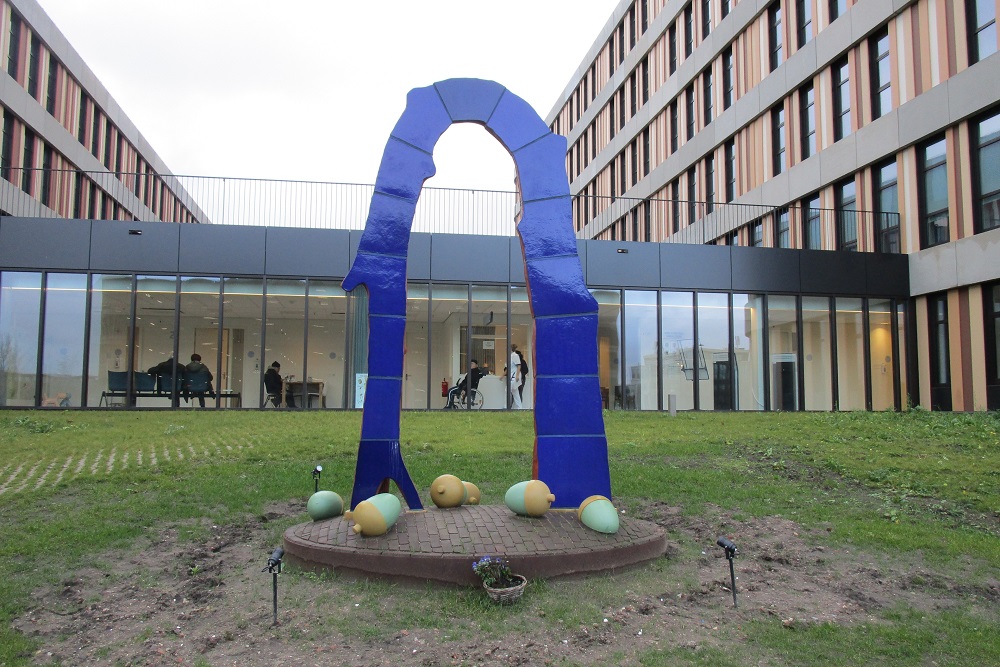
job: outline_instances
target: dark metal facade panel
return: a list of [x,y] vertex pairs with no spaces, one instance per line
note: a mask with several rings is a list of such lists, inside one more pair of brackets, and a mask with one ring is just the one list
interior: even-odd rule
[[898,254],[864,253],[866,268],[866,292],[871,295],[879,295],[901,297],[906,298],[910,295],[909,276],[909,262],[906,255]]
[[731,247],[732,263],[732,290],[737,291],[798,292],[800,288],[800,273],[799,252],[794,250],[748,247]]
[[509,247],[510,267],[509,265],[510,284],[523,285],[526,283],[525,276],[525,269],[524,254],[521,242],[520,237],[511,237]]
[[431,244],[431,280],[500,283],[507,283],[510,279],[510,244],[509,237],[464,235],[434,235]]
[[430,249],[432,235],[425,233],[411,233],[408,246],[407,257],[407,280],[429,280],[431,275]]
[[658,244],[635,242],[617,242],[593,241],[588,244],[587,253],[586,280],[588,285],[605,286],[616,285],[626,287],[650,287],[655,288],[660,286],[660,266]]
[[178,258],[180,230],[183,225],[175,223],[123,221],[98,221],[91,222],[91,270],[98,271],[150,273],[177,273],[179,265]]
[[674,289],[730,290],[732,286],[731,248],[726,246],[670,244],[658,244],[661,280],[660,287]]
[[279,276],[307,276],[320,278],[345,277],[349,268],[349,250],[350,232],[345,230],[299,229],[291,228],[268,228],[266,232],[265,245],[265,270],[268,275]]
[[263,227],[183,224],[178,226],[180,230],[179,270],[183,273],[241,274],[263,274],[265,266],[265,240],[267,229]]
[[68,220],[60,219],[40,221],[32,218],[3,217],[0,221],[0,266],[13,268],[86,271],[89,267],[91,226],[89,220]]
[[800,259],[801,292],[806,294],[841,295],[864,295],[867,286],[866,273],[865,254],[854,252],[839,252],[815,250],[798,251]]

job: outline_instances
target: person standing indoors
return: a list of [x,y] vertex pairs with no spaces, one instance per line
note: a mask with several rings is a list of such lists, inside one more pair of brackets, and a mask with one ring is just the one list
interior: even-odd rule
[[529,371],[528,365],[522,352],[514,346],[514,350],[518,356],[520,363],[520,373],[521,375],[518,387],[519,395],[523,404],[523,391]]
[[513,409],[520,410],[522,406],[519,388],[521,380],[520,362],[520,358],[517,351],[517,345],[512,343],[511,346],[511,352],[508,365],[508,372],[510,379],[510,391]]

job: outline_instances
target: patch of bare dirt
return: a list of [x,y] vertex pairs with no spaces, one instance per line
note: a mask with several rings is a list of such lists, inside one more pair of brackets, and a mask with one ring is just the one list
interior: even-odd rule
[[[822,546],[791,520],[775,517],[735,522],[723,512],[704,517],[685,517],[678,509],[656,502],[632,509],[634,515],[664,525],[672,539],[656,589],[623,593],[621,601],[588,624],[572,628],[552,623],[527,593],[521,613],[539,616],[531,630],[499,637],[421,628],[404,629],[391,636],[316,632],[325,617],[351,613],[351,580],[338,578],[291,585],[279,592],[279,626],[272,626],[271,576],[261,571],[274,544],[269,522],[304,515],[304,504],[298,501],[269,508],[268,514],[234,526],[210,526],[208,538],[192,543],[180,540],[175,529],[164,530],[138,555],[110,562],[105,570],[91,569],[69,574],[59,587],[37,592],[33,608],[15,622],[15,628],[40,642],[35,664],[200,665],[338,665],[365,666],[607,664],[649,650],[683,647],[692,651],[740,639],[744,622],[771,617],[791,630],[812,623],[849,624],[875,622],[878,610],[901,603],[930,611],[969,601],[995,607],[1000,600],[1000,582],[994,579],[977,586],[963,580],[961,573],[939,573],[918,563],[882,560],[870,554]],[[739,609],[733,609],[728,563],[714,541],[723,533],[741,549],[735,561]]]

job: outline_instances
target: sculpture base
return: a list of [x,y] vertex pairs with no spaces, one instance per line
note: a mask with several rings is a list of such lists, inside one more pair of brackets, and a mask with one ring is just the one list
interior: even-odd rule
[[666,547],[665,531],[654,523],[622,516],[617,534],[602,534],[586,528],[577,518],[575,510],[551,510],[539,518],[517,516],[504,506],[463,506],[456,508],[404,512],[385,535],[370,537],[357,536],[343,517],[300,524],[289,528],[284,535],[285,554],[291,560],[310,567],[340,568],[367,575],[410,578],[466,585],[481,584],[471,569],[473,561],[485,555],[501,555],[508,559],[512,570],[531,579],[610,571],[650,561],[664,554]]

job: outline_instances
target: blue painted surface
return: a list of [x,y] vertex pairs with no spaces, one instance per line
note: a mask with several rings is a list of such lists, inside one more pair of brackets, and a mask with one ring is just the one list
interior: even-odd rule
[[495,82],[472,79],[452,79],[409,92],[406,107],[386,145],[368,218],[353,265],[342,285],[347,291],[363,285],[369,294],[369,373],[351,507],[382,490],[389,480],[396,482],[411,510],[423,505],[406,469],[399,444],[406,300],[406,257],[414,207],[424,181],[435,173],[432,155],[435,143],[452,122],[480,123],[510,151],[516,165],[524,215],[518,227],[526,264],[526,276],[536,329],[533,364],[536,434],[533,475],[547,484],[556,498],[555,507],[576,507],[591,494],[612,497],[597,362],[597,304],[585,284],[572,227],[572,213],[565,165],[566,139],[552,133],[528,104]]

